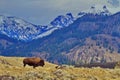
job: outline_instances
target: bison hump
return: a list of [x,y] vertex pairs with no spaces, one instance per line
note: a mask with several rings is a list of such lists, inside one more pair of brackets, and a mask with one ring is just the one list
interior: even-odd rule
[[23,60],[23,63],[31,63],[35,64],[39,63],[41,59],[39,58],[27,58]]

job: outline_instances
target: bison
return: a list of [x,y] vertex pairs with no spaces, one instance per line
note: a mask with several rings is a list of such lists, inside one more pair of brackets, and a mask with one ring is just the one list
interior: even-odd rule
[[45,64],[43,59],[32,57],[34,58],[25,58],[23,61],[24,66],[25,68],[26,64],[30,66],[34,66],[32,67],[34,68],[38,66],[42,66],[42,68]]

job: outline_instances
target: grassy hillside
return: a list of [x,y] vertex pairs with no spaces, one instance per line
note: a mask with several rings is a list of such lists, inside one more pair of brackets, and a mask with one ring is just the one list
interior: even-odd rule
[[5,78],[2,80],[120,80],[120,68],[110,69],[105,69],[97,67],[98,68],[75,68],[72,66],[68,66],[64,67],[61,69],[56,69],[55,67],[56,65],[54,64],[50,64],[52,63],[45,62],[45,66],[43,67],[36,67],[34,70],[33,67],[28,66],[27,65],[24,69],[22,61],[25,58],[17,57],[6,57],[0,56],[0,80],[3,78]]

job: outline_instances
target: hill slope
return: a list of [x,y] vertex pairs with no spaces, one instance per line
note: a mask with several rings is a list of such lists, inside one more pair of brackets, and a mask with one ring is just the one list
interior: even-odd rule
[[61,69],[56,69],[55,66],[57,65],[46,62],[44,67],[36,67],[34,70],[33,68],[29,66],[23,67],[22,60],[25,58],[15,57],[6,57],[0,56],[0,78],[8,79],[9,78],[11,80],[17,80],[15,79],[20,80],[47,80],[45,79],[50,80],[119,80],[120,78],[120,70],[119,68],[113,69],[103,69],[98,67],[96,68],[75,68],[71,66],[67,66]]

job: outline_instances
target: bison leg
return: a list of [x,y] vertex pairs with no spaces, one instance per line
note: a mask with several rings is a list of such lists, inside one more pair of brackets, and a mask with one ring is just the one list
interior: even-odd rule
[[34,69],[36,66],[33,66]]
[[24,64],[24,68],[26,65],[27,64]]

